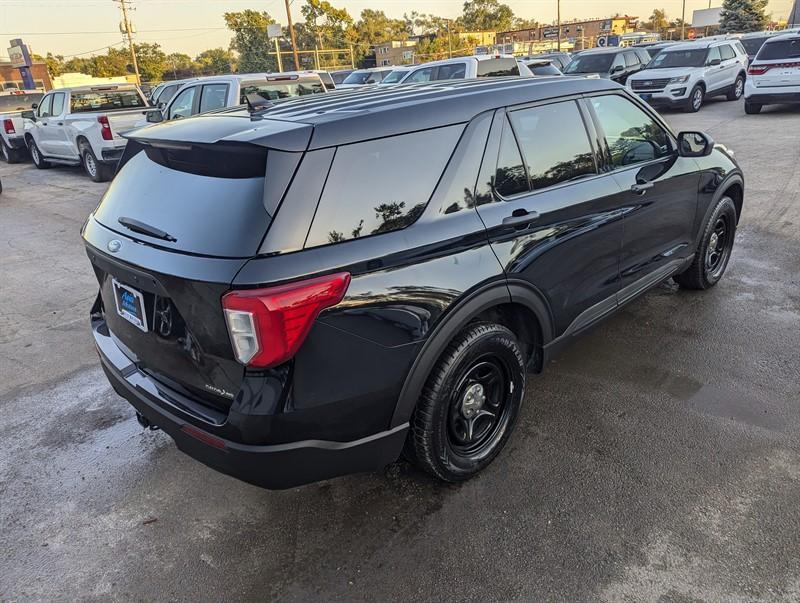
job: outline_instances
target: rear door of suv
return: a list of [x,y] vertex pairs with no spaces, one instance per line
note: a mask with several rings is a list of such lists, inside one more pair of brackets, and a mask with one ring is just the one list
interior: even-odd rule
[[533,288],[545,296],[552,310],[556,335],[562,334],[572,323],[574,331],[581,330],[574,325],[580,314],[585,323],[615,307],[619,280],[619,264],[623,233],[622,217],[626,200],[620,198],[618,185],[613,176],[602,172],[598,138],[590,118],[582,107],[579,98],[568,98],[501,110],[496,113],[480,173],[476,195],[477,209],[486,226],[491,244],[509,279]]

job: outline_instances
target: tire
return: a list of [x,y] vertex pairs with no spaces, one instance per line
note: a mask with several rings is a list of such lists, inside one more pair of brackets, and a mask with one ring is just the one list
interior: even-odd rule
[[762,109],[762,104],[757,104],[749,103],[745,101],[744,109],[745,107],[745,113],[749,115],[759,114]]
[[10,164],[15,164],[20,162],[23,157],[21,149],[15,149],[10,147],[0,138],[0,157],[5,161]]
[[699,111],[704,99],[704,92],[702,86],[696,84],[692,89],[686,101],[684,111],[688,113],[693,113]]
[[406,456],[423,470],[446,482],[456,482],[468,479],[489,465],[505,445],[515,425],[523,398],[526,374],[523,354],[515,335],[504,326],[492,323],[473,323],[460,332],[451,342],[432,370],[412,417]]
[[29,149],[33,163],[39,169],[47,169],[51,167],[51,164],[43,157],[34,140],[31,137],[28,142],[29,142]]
[[682,273],[673,278],[682,288],[696,290],[704,290],[716,285],[724,273],[731,255],[735,237],[737,216],[735,205],[732,198],[723,196],[712,212],[705,226],[701,241],[692,264]]
[[82,164],[87,175],[95,182],[106,182],[112,178],[112,167],[98,161],[90,146],[87,144],[81,145],[81,156]]
[[737,101],[741,99],[744,93],[744,76],[740,74],[735,81],[734,86],[726,95],[726,99],[729,101]]

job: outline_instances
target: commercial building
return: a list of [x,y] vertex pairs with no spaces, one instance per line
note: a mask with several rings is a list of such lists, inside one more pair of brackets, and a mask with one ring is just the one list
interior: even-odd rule
[[[375,45],[374,49],[376,66],[411,64],[415,62],[416,46],[421,39],[436,36],[434,34],[423,36],[416,36],[404,41],[391,41]],[[492,31],[469,31],[456,33],[461,42],[461,47],[468,46],[472,47],[477,46],[495,44],[496,34]]]
[[[23,84],[22,77],[18,68],[12,66],[12,62],[0,60],[0,90],[4,90],[23,89]],[[50,90],[53,86],[44,61],[34,61],[31,67],[32,76],[36,87]]]
[[[635,31],[638,17],[625,15],[602,19],[581,20],[561,23],[561,40],[570,42],[577,47],[592,47],[596,45],[597,39],[601,37],[631,33]],[[537,50],[556,45],[559,38],[559,27],[555,25],[542,25],[534,28],[496,32],[496,44],[512,44],[521,43]]]

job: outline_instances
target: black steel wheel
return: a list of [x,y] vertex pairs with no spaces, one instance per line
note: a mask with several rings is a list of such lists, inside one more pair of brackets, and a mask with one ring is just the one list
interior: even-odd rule
[[473,323],[456,336],[432,370],[412,418],[408,444],[410,458],[423,469],[443,480],[453,482],[468,479],[486,467],[498,454],[509,438],[520,409],[525,383],[525,364],[522,351],[514,334],[504,326],[492,323]]
[[682,273],[673,278],[683,288],[700,290],[707,289],[715,285],[722,278],[731,256],[734,242],[737,220],[736,206],[730,197],[722,197],[715,207],[707,221],[700,244],[697,250],[692,264]]

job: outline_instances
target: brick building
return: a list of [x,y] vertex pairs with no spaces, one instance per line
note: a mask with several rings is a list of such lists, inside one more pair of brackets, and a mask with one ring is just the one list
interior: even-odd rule
[[[375,45],[374,49],[375,55],[376,66],[398,65],[411,64],[415,62],[415,57],[417,42],[425,36],[416,36],[409,40],[403,41],[391,41]],[[496,35],[494,31],[478,31],[474,32],[460,32],[456,34],[462,42],[462,44],[479,45],[490,45],[495,43]]]
[[[10,61],[4,61],[0,60],[0,90],[21,89],[23,84],[19,69],[12,67]],[[42,61],[34,61],[31,67],[32,76],[36,87],[48,90],[52,89],[52,83],[49,75],[47,71],[46,63]]]
[[[583,39],[586,47],[594,46],[597,37],[609,35],[619,35],[635,31],[638,18],[626,15],[603,19],[594,19],[561,23],[561,39],[576,42]],[[527,43],[537,44],[557,41],[559,37],[559,28],[555,25],[543,25],[535,28],[496,32],[496,44]]]

